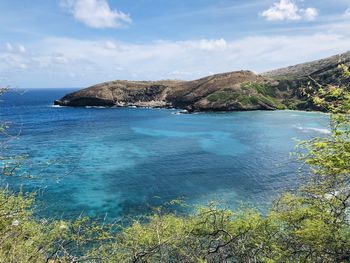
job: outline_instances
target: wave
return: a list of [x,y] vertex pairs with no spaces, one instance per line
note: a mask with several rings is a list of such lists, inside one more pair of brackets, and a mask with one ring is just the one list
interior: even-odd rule
[[184,110],[186,109],[178,111],[174,113],[171,113],[175,115],[189,114],[188,110]]

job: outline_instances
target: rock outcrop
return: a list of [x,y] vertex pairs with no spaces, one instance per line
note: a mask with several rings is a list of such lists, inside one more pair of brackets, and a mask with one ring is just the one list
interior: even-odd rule
[[320,60],[271,71],[259,75],[249,71],[241,71],[219,74],[202,78],[198,80],[188,81],[113,81],[100,84],[66,95],[62,99],[55,101],[55,105],[68,106],[110,106],[123,107],[127,106],[150,107],[170,107],[186,109],[191,112],[196,111],[226,111],[249,110],[271,110],[289,108],[307,110],[317,110],[310,100],[313,90],[313,84],[329,84],[337,82],[341,73],[337,66],[342,63],[350,65],[350,51],[343,54]]

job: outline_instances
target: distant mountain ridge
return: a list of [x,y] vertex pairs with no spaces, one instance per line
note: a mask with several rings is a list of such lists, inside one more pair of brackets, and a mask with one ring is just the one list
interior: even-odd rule
[[350,65],[350,51],[342,54],[323,59],[274,70],[260,74],[256,74],[250,71],[240,71],[218,74],[191,81],[174,81],[170,80],[164,81],[112,81],[99,84],[67,95],[60,99],[55,101],[56,105],[77,107],[82,106],[94,106],[123,107],[130,106],[145,107],[178,108],[185,109],[191,112],[196,111],[230,111],[253,110],[295,109],[306,110],[319,110],[310,99],[313,92],[312,86],[317,82],[322,85],[335,84],[342,73],[338,68],[339,63]]

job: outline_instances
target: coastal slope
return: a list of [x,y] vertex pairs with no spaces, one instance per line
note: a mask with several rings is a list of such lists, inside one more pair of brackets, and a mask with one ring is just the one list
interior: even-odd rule
[[55,101],[55,105],[76,107],[83,106],[94,106],[123,107],[130,106],[145,107],[178,108],[185,109],[191,112],[198,111],[226,111],[290,109],[311,110],[318,110],[310,99],[317,85],[335,84],[341,73],[338,64],[350,64],[350,52],[342,54],[315,61],[275,70],[260,74],[256,74],[250,71],[240,71],[218,74],[191,81],[168,80],[164,81],[123,81],[119,80],[102,83],[67,95],[60,99]]

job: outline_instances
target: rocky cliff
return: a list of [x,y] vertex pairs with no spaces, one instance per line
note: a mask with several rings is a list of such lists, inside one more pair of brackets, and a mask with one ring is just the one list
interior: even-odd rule
[[336,83],[341,73],[337,66],[342,63],[350,65],[350,51],[343,54],[320,60],[275,70],[258,75],[250,71],[239,71],[214,75],[191,81],[115,81],[99,84],[67,95],[55,102],[56,105],[67,106],[114,106],[121,107],[128,106],[151,107],[172,107],[184,109],[191,111],[223,111],[246,110],[269,110],[289,108],[307,110],[318,110],[309,99],[317,82],[322,85]]

